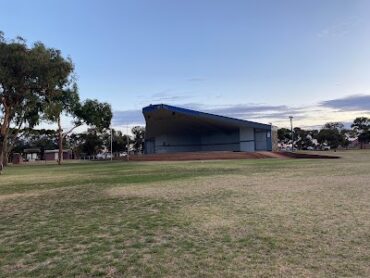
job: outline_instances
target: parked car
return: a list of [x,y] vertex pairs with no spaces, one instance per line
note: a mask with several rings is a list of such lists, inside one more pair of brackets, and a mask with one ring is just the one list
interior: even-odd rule
[[111,154],[110,152],[106,152],[104,153],[100,153],[96,155],[96,158],[100,160],[109,159],[111,159]]

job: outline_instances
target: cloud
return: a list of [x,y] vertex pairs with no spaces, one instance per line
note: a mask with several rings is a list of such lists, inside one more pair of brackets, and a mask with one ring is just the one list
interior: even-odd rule
[[308,108],[304,107],[291,107],[284,105],[276,105],[254,104],[242,104],[223,106],[210,107],[206,107],[203,105],[194,103],[192,104],[187,104],[183,107],[199,110],[210,113],[243,119],[247,119],[254,120],[258,119],[279,120],[286,119],[293,114],[296,119],[302,119],[304,118]]
[[332,25],[322,29],[322,30],[317,33],[318,38],[323,38],[332,37],[334,38],[341,37],[345,36],[350,33],[352,29],[356,27],[360,22],[360,20],[359,19],[354,17],[355,18],[350,18],[345,21],[338,23]]
[[192,82],[202,82],[206,80],[206,78],[200,77],[194,77],[186,79],[187,81]]
[[205,111],[217,114],[233,116],[237,117],[258,113],[270,111],[285,111],[289,109],[287,106],[283,105],[276,105],[278,106],[271,105],[267,105],[241,104],[237,104],[239,105],[234,105],[223,107],[218,107],[207,109]]
[[141,110],[125,110],[121,111],[113,111],[113,114],[112,125],[116,127],[118,126],[129,125],[137,124],[138,125],[144,125],[145,121]]
[[370,112],[370,95],[352,95],[347,97],[329,100],[321,102],[319,105],[325,107],[339,110],[340,111],[363,111]]
[[[178,106],[190,109],[203,111],[209,113],[244,119],[287,119],[289,115],[295,115],[296,119],[303,117],[301,114],[303,111],[298,108],[294,109],[284,105],[275,105],[247,104],[243,104],[223,106],[207,107],[204,105],[197,103],[187,103],[183,104],[178,104]],[[121,111],[113,111],[113,118],[112,122],[113,126],[134,125],[132,124],[144,125],[145,121],[141,110],[125,110]]]
[[[322,126],[325,122],[334,121],[351,122],[354,118],[356,113],[370,113],[370,95],[352,95],[347,97],[323,101],[315,104],[303,106],[274,105],[258,104],[253,103],[229,105],[222,105],[210,106],[195,102],[189,102],[187,103],[175,101],[173,105],[190,109],[236,118],[261,122],[272,122],[279,125],[284,126],[289,124],[289,116],[293,116],[296,123],[303,127],[315,126]],[[141,110],[125,110],[121,111],[114,111],[113,122],[113,126],[140,125],[145,125],[145,121]],[[164,96],[159,93],[158,97]]]
[[179,93],[172,89],[166,89],[159,92],[153,94],[148,98],[146,98],[145,102],[148,103],[148,101],[154,104],[155,103],[171,103],[186,99],[192,96],[190,92],[183,92]]

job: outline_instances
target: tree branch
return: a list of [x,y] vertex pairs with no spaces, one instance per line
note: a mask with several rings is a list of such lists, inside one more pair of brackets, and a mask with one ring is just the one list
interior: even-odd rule
[[66,136],[73,131],[73,130],[82,125],[82,123],[78,124],[66,132],[62,134],[64,135],[61,137],[65,138],[65,136]]

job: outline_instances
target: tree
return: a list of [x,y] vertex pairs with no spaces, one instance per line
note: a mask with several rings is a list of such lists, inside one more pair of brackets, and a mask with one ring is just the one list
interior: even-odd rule
[[343,129],[344,127],[343,123],[339,122],[329,122],[325,124],[324,127],[326,129],[337,129],[339,131]]
[[81,151],[86,154],[91,155],[95,155],[100,152],[103,148],[104,143],[101,134],[95,129],[92,128],[88,130],[88,132],[82,135],[82,140]]
[[361,149],[363,149],[363,144],[369,143],[370,141],[370,119],[366,117],[357,117],[351,126],[353,130],[357,136],[360,143]]
[[[79,97],[76,83],[72,74],[74,69],[71,59],[65,59],[59,50],[50,51],[50,57],[48,65],[48,74],[47,72],[48,88],[46,91],[43,112],[46,119],[52,122],[56,122],[58,127],[58,164],[61,164],[63,157],[63,141],[67,135],[71,133],[76,128],[84,124],[94,127],[101,130],[110,126],[112,115],[110,104],[105,103],[101,103],[96,100],[91,100],[89,99],[81,103]],[[73,126],[70,130],[63,132],[61,121],[61,115],[64,114],[73,118]]]
[[74,118],[73,126],[69,131],[63,132],[60,121],[60,113],[58,118],[59,142],[59,155],[58,162],[60,165],[62,158],[62,142],[66,135],[70,134],[74,129],[82,125],[86,125],[95,128],[98,132],[102,132],[105,129],[110,127],[112,116],[111,106],[107,103],[102,103],[97,100],[92,100],[88,99],[81,103],[77,102],[77,98],[72,95],[71,100],[72,101],[66,102],[70,105],[65,107],[66,114]]
[[[57,49],[46,48],[40,41],[29,48],[22,38],[10,41],[5,40],[2,32],[0,32],[0,110],[1,114],[0,123],[0,174],[6,157],[10,125],[15,125],[12,136],[16,136],[22,125],[32,127],[37,125],[42,114],[47,120],[58,123],[59,159],[61,159],[62,142],[65,136],[75,128],[83,124],[94,126],[99,129],[109,127],[112,116],[110,105],[93,100],[87,100],[83,103],[79,102],[76,84],[73,77],[73,65],[71,59],[65,59]],[[74,127],[64,134],[61,128],[60,117],[63,112],[74,119]]]
[[290,141],[292,136],[291,135],[291,130],[286,128],[282,128],[278,129],[278,139],[280,142],[287,143]]
[[30,49],[23,39],[19,37],[15,40],[9,41],[5,40],[2,32],[0,32],[0,109],[2,116],[0,120],[0,173],[1,175],[6,156],[9,131],[12,123],[16,125],[18,128],[24,124],[28,124],[31,127],[38,123],[39,113],[41,108],[40,103],[40,98],[45,92],[47,88],[45,75],[48,71],[47,65],[52,49],[47,49],[43,44],[39,43],[34,44]]
[[295,140],[294,144],[296,145],[298,149],[306,149],[314,145],[312,140],[313,138],[312,133],[313,135],[313,132],[309,130],[305,130],[298,127],[296,127],[295,129],[294,127]]
[[[24,149],[29,148],[39,148],[41,152],[40,155],[43,156],[45,150],[49,149],[53,149],[57,147],[57,142],[55,139],[56,131],[49,129],[34,129],[26,128],[17,131],[19,136],[15,137],[9,136],[9,145],[11,145],[8,150],[10,154],[15,153],[23,153]],[[10,133],[13,131],[11,129]]]
[[79,104],[79,97],[77,91],[77,86],[73,79],[72,74],[74,68],[71,59],[66,59],[62,56],[60,51],[56,50],[51,53],[48,66],[48,88],[46,92],[43,110],[45,119],[49,121],[57,123],[58,129],[58,147],[59,151],[58,156],[58,164],[61,164],[63,153],[63,140],[66,134],[64,134],[61,125],[61,116],[63,112],[67,115],[71,114],[73,115]]
[[342,136],[342,142],[341,140],[340,144],[343,148],[347,149],[350,143],[349,139],[351,136],[352,131],[347,129],[345,129],[343,128],[340,132]]
[[335,149],[339,146],[340,142],[340,136],[338,131],[337,130],[329,129],[321,129],[318,135],[318,142],[321,144],[327,143],[326,144],[331,147],[329,148]]
[[327,123],[323,126],[325,127],[319,131],[317,138],[319,143],[322,144],[326,143],[332,149],[337,149],[339,145],[342,145],[345,140],[343,133],[341,133],[341,129],[343,129],[343,124],[339,123]]
[[112,151],[115,152],[122,152],[127,151],[128,145],[130,143],[130,139],[128,135],[124,135],[121,131],[118,131],[114,129],[112,129],[112,134],[108,133],[106,133],[103,135],[104,141],[104,143],[107,149],[110,149],[111,134],[112,136]]
[[[60,51],[54,51],[49,63],[49,70],[48,75],[50,75],[48,89],[45,96],[44,109],[44,117],[49,121],[57,123],[58,129],[58,164],[61,164],[63,157],[63,141],[67,135],[71,133],[76,128],[84,124],[97,128],[99,130],[109,127],[112,117],[112,113],[110,105],[106,103],[101,103],[96,100],[92,100],[88,99],[81,103],[79,97],[76,83],[73,77],[73,65],[71,59],[67,59],[63,58]],[[70,130],[63,132],[61,121],[61,116],[63,113],[68,116],[73,118],[73,126]]]
[[144,141],[145,135],[145,128],[140,126],[137,126],[133,127],[131,131],[132,131],[134,137],[133,140],[133,147],[135,152],[142,152],[143,150]]

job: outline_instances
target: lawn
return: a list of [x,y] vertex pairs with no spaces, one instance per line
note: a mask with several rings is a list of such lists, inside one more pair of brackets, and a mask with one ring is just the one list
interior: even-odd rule
[[108,277],[210,277],[331,276],[370,276],[370,151],[349,151],[338,154],[343,158],[336,160],[311,160],[275,159],[193,162],[143,162],[139,163],[97,162],[70,164],[9,167],[0,179],[0,277],[77,277],[103,276]]

